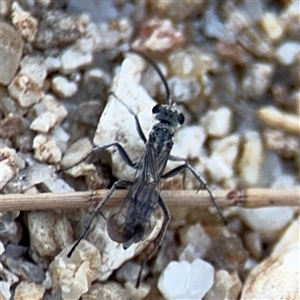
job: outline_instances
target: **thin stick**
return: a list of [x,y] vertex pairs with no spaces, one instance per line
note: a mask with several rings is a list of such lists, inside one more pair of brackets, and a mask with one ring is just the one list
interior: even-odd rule
[[[69,209],[86,208],[98,202],[106,196],[108,190],[100,190],[92,192],[53,193],[29,194],[12,194],[0,195],[0,211],[29,210]],[[217,203],[221,207],[230,207],[235,206],[249,208],[273,206],[299,206],[300,202],[299,190],[276,190],[255,188],[244,190],[215,190],[213,193]],[[160,193],[169,207],[209,207],[213,205],[206,191],[200,191],[198,192],[190,190],[165,190]],[[113,207],[119,204],[126,197],[127,190],[116,190],[106,205],[106,207]]]

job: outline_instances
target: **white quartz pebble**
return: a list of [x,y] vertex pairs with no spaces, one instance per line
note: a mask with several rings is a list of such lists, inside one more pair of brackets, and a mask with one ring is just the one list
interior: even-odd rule
[[208,263],[201,259],[197,259],[190,263],[185,261],[177,262],[173,261],[169,264],[160,277],[158,283],[158,288],[163,295],[167,299],[202,299],[212,286],[214,279],[214,270],[212,266]]
[[300,49],[300,43],[292,41],[289,41],[284,43],[279,46],[276,52],[276,56],[279,62],[283,65],[290,65],[296,62],[297,56],[299,57]]
[[232,119],[232,112],[229,108],[225,107],[222,107],[216,110],[209,110],[203,118],[203,124],[204,128],[208,135],[215,137],[223,137],[227,135],[230,132]]
[[52,88],[53,92],[57,94],[59,97],[66,98],[71,97],[77,92],[78,88],[77,84],[74,82],[70,81],[66,78],[62,76],[55,76],[52,80]]
[[56,125],[56,116],[51,112],[47,111],[42,113],[31,123],[30,128],[31,130],[43,133],[46,133]]
[[253,231],[258,232],[262,235],[262,237],[268,240],[276,237],[277,233],[281,230],[290,222],[293,217],[294,213],[294,207],[264,207],[260,208],[249,209],[239,208],[239,216]]

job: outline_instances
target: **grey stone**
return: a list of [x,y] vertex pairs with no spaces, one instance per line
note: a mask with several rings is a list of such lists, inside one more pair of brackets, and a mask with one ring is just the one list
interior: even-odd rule
[[16,73],[17,69],[18,69],[22,53],[23,47],[23,42],[21,36],[18,32],[13,29],[13,27],[4,22],[0,22],[0,64],[1,68],[0,77],[0,83],[4,85],[8,85],[11,81]]

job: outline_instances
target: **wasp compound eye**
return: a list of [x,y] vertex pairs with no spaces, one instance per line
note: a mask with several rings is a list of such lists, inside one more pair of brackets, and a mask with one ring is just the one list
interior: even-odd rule
[[152,108],[152,113],[155,114],[159,113],[161,110],[161,105],[158,104],[156,105]]
[[178,123],[181,125],[184,123],[185,119],[184,115],[181,113],[180,113],[177,118],[178,119]]

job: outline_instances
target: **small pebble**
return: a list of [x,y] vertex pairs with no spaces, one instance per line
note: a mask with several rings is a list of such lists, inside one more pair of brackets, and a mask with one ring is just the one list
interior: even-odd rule
[[92,52],[94,44],[93,46],[94,41],[90,38],[81,38],[83,39],[77,41],[76,44],[65,50],[62,54],[60,60],[61,58],[62,71],[66,74],[70,74],[75,71],[83,67],[85,67],[91,64],[93,59],[93,57]]
[[[1,68],[0,77],[0,83],[6,86],[10,83],[16,73],[16,72],[19,67],[20,60],[22,55],[23,46],[23,42],[20,33],[13,28],[13,27],[8,24],[4,22],[0,22],[0,54],[1,52],[0,61]],[[3,3],[1,0],[1,5]]]
[[39,86],[27,76],[22,74],[18,73],[14,78],[10,84],[9,83],[8,90],[9,94],[14,98],[18,100],[18,104],[22,107],[24,108],[28,108],[35,104],[36,103],[44,96],[44,92],[42,90],[40,86]]
[[72,243],[73,239],[73,229],[69,220],[65,215],[58,215],[60,216],[56,216],[55,228],[54,233],[55,233],[54,237],[56,242],[59,249],[62,249],[68,246]]
[[27,218],[28,226],[30,237],[30,245],[31,249],[37,253],[42,257],[53,257],[59,250],[56,239],[56,235],[59,234],[56,230],[56,226],[57,218],[52,211],[33,211],[28,213]]
[[226,24],[223,23],[218,15],[217,15],[216,11],[216,7],[217,6],[212,3],[208,8],[204,10],[203,25],[203,29],[205,36],[209,37],[210,38],[215,38],[222,41],[228,41],[231,45],[234,40],[233,34],[226,28]]
[[58,75],[58,76],[53,77],[52,82],[52,91],[58,96],[62,98],[69,98],[75,95],[78,89],[78,87],[76,83],[67,79],[67,78]]
[[2,254],[5,250],[3,243],[0,241],[0,255],[2,255]]
[[[224,41],[226,42],[221,42],[217,43],[216,48],[216,50],[220,57],[228,61],[238,65],[243,65],[249,62],[250,61],[250,57],[249,55],[243,47],[237,44],[232,44],[228,42]],[[226,98],[226,95],[224,95],[224,90],[222,90],[222,94],[223,98],[225,96]],[[230,72],[230,73],[232,77],[232,73]]]
[[68,192],[74,192],[74,188],[73,188],[64,180],[57,175],[53,175],[53,176],[48,179],[50,180],[45,180],[47,181],[43,182],[48,191],[51,192],[61,193]]
[[104,70],[100,68],[91,68],[84,74],[84,78],[85,82],[96,81],[101,81],[105,83],[108,87],[111,83],[111,78],[109,73]]
[[26,260],[21,258],[17,259],[4,255],[1,259],[4,264],[15,274],[24,280],[30,282],[38,283],[42,283],[45,279],[45,273],[43,269],[39,266]]
[[103,111],[104,107],[103,103],[99,103],[99,99],[94,101],[87,101],[83,103],[79,106],[78,110],[80,113],[79,117],[79,121],[83,123],[88,125],[97,126],[100,117]]
[[218,67],[218,62],[217,64],[216,58],[213,53],[210,52],[205,49],[200,49],[194,46],[188,46],[184,51],[181,49],[173,52],[168,58],[168,63],[172,73],[182,77],[186,77],[189,76],[199,78],[202,85],[203,92],[205,92],[205,86],[203,85],[204,79],[208,72],[212,72],[216,71]]
[[239,169],[241,180],[248,186],[256,186],[260,178],[260,174],[264,157],[263,145],[262,140],[258,132],[254,131],[249,131],[244,134],[242,145],[242,151],[240,154]]
[[37,160],[44,162],[47,162],[51,164],[59,163],[62,157],[62,153],[56,142],[51,136],[47,136],[43,134],[39,134],[34,138],[33,142],[34,156]]
[[285,31],[284,24],[276,14],[272,12],[267,12],[262,16],[261,21],[262,26],[267,35],[271,40],[276,41],[281,39]]
[[283,157],[287,159],[290,159],[296,157],[299,153],[300,143],[299,138],[296,137],[292,135],[289,135],[279,130],[276,130],[268,129],[263,132],[263,137],[265,142],[266,148],[272,151],[274,151],[278,153]]
[[[139,263],[132,261],[127,261],[129,262],[125,262],[116,272],[116,277],[118,281],[123,282],[129,281],[135,284],[137,282],[138,278],[138,276],[141,266]],[[143,279],[143,275],[142,273],[142,277]]]
[[29,80],[33,82],[38,86],[42,88],[44,84],[44,81],[47,75],[47,71],[45,61],[41,56],[30,56],[28,55],[24,57],[20,63],[21,70],[20,70],[19,74],[23,75],[29,78]]
[[7,183],[18,174],[19,170],[17,164],[17,155],[15,150],[14,149],[6,148],[7,147],[0,149],[0,171],[1,169],[0,176],[0,190],[2,190]]
[[[19,258],[27,251],[27,247],[20,245],[16,245],[12,243],[6,245],[5,252],[4,254],[9,257],[15,258]],[[1,245],[2,243],[0,241],[0,255],[4,252],[4,248],[3,247],[3,251],[1,251]]]
[[293,102],[290,95],[288,95],[288,89],[287,85],[283,82],[274,82],[273,86],[271,87],[271,91],[273,99],[273,101],[276,106],[289,109],[293,104],[292,102]]
[[258,232],[265,241],[271,241],[275,239],[281,231],[292,219],[294,215],[294,207],[262,207],[264,208],[247,209],[239,208],[238,213],[240,217],[254,232]]
[[287,33],[292,36],[295,40],[298,40],[300,27],[299,20],[300,17],[299,2],[298,0],[292,0],[285,6],[285,10],[282,11],[281,17],[283,21],[285,24]]
[[299,60],[300,50],[300,43],[298,42],[288,41],[279,46],[276,52],[276,55],[278,60],[281,64],[286,66],[295,63],[298,58]]
[[77,141],[68,148],[68,150],[63,157],[62,162],[61,160],[61,165],[63,168],[67,168],[71,167],[75,165],[80,161],[85,158],[90,154],[92,150],[92,145],[88,138],[84,138]]
[[66,257],[71,248],[69,247],[65,248],[61,253],[59,253],[51,263],[49,267],[54,286],[59,288],[61,291],[61,296],[63,300],[78,299],[90,289],[91,284],[96,278],[98,271],[100,265],[101,267],[100,254],[96,247],[84,240],[82,240],[77,247],[71,258]]
[[3,88],[3,90],[0,85],[1,104],[0,108],[1,112],[4,116],[8,116],[10,114],[16,115],[20,116],[20,117],[25,115],[28,110],[28,109],[20,107],[18,103],[8,94],[8,92],[7,88]]
[[56,116],[51,112],[47,111],[42,113],[31,123],[30,128],[31,130],[36,131],[42,133],[46,133],[56,125]]
[[40,284],[38,284],[31,282],[29,282],[23,281],[19,283],[16,288],[14,298],[16,300],[26,300],[30,299],[31,300],[39,300],[43,299],[43,296],[46,290],[44,286]]
[[264,95],[269,87],[275,70],[274,65],[267,63],[254,63],[248,67],[243,79],[242,86],[244,96],[254,100],[256,100]]
[[201,86],[195,78],[181,78],[177,76],[174,76],[169,79],[168,80],[168,84],[171,91],[173,101],[177,103],[181,103],[188,102],[196,98],[200,95],[201,90]]
[[210,157],[205,161],[205,165],[210,175],[216,182],[220,182],[224,180],[227,180],[234,177],[234,168],[235,164],[239,151],[240,139],[240,135],[234,134],[227,137],[217,140],[213,141],[211,147],[213,151]]
[[245,250],[242,242],[239,236],[233,234],[229,235],[221,233],[212,240],[211,246],[205,258],[205,259],[213,264],[215,268],[219,270],[224,269],[228,271],[234,271],[243,268],[249,255],[247,251]]
[[34,163],[26,168],[26,170],[22,170],[22,179],[19,183],[20,187],[20,191],[23,192],[32,187],[41,183],[47,184],[48,182],[52,180],[53,175],[54,171],[49,165],[39,163],[35,161]]
[[[206,139],[206,135],[202,127],[198,126],[189,126],[187,127],[183,127],[178,130],[174,138],[174,145],[172,149],[172,155],[191,159],[198,159],[200,154],[201,153],[203,149],[203,145]],[[189,142],[190,147],[188,147],[187,148],[186,141],[190,141]]]
[[68,113],[66,109],[63,104],[58,101],[52,94],[45,94],[41,101],[35,105],[34,104],[33,110],[37,116],[41,115],[43,113],[47,112],[51,112],[55,117],[56,123],[58,124],[62,122],[64,120]]
[[225,162],[231,165],[234,164],[238,154],[239,146],[241,138],[239,134],[233,134],[228,136],[221,139],[218,139],[212,140],[210,148],[213,150],[212,154],[216,153],[220,154],[223,158]]
[[284,167],[282,161],[278,155],[276,153],[267,151],[266,157],[264,161],[261,173],[261,186],[269,186],[283,173],[283,169]]
[[285,174],[283,171],[282,173],[278,175],[272,183],[271,186],[271,188],[276,189],[295,189],[299,188],[299,183],[297,177],[294,177],[296,176],[289,174]]
[[212,110],[208,111],[202,119],[202,123],[205,130],[208,135],[214,137],[223,137],[230,133],[231,128],[232,116],[232,112],[229,108],[225,107],[222,107],[216,110]]
[[133,47],[142,51],[165,52],[182,46],[185,41],[185,37],[181,27],[180,27],[174,23],[169,19],[150,18],[142,23],[140,29],[139,33],[136,39],[133,43]]
[[[11,286],[16,284],[16,283],[20,282],[20,281],[19,277],[14,274],[7,269],[0,263],[0,271],[2,275],[3,279],[6,284],[7,285],[3,285],[5,286],[3,287],[8,286],[8,291],[9,291]],[[3,281],[0,281],[0,285],[2,283]],[[9,299],[11,299],[10,297]]]
[[22,236],[22,228],[19,227],[18,224],[15,219],[19,216],[20,212],[19,211],[15,211],[13,212],[0,212],[0,232],[1,240],[5,243],[10,242],[15,243],[19,243],[20,240]]
[[0,128],[1,128],[0,132],[0,136],[4,138],[10,138],[18,136],[21,131],[22,131],[24,127],[23,118],[17,115],[14,115],[10,113],[7,117],[0,121]]
[[120,18],[116,19],[111,22],[102,22],[97,25],[96,29],[89,32],[93,36],[96,41],[95,46],[99,51],[101,50],[112,49],[118,45],[124,43],[129,42],[132,37],[133,31],[134,31],[132,21],[131,19],[120,16]]
[[21,34],[23,38],[24,38],[29,42],[33,42],[35,38],[37,32],[38,24],[38,20],[32,15],[28,12],[22,9],[20,5],[16,2],[13,2],[12,7],[12,22]]
[[[0,293],[0,299],[3,300],[7,300],[11,299],[10,284],[8,282],[1,280],[0,281],[1,290]],[[1,266],[0,268],[1,270]]]
[[135,285],[131,282],[126,282],[124,285],[124,286],[130,295],[131,297],[131,299],[142,299],[146,298],[149,293],[150,293],[152,289],[151,285],[141,282],[139,288],[137,289]]
[[0,16],[4,18],[5,18],[10,11],[11,5],[12,4],[11,1],[1,1],[0,4]]
[[212,287],[205,296],[203,300],[210,300],[223,299],[238,300],[242,287],[242,283],[237,273],[238,272],[232,272],[230,273],[225,270],[220,270],[216,272],[215,271],[214,283]]
[[217,153],[215,153],[205,161],[205,165],[208,171],[212,178],[215,182],[223,182],[226,180],[233,178],[234,174],[234,172],[233,165],[229,164],[225,162],[223,156]]
[[[87,163],[85,162],[81,162],[81,163],[74,165],[76,166],[71,166],[71,169],[60,169],[63,171],[67,174],[75,178],[77,178],[83,175],[86,179],[86,183],[90,191],[98,188],[100,188],[108,186],[102,183],[104,182],[103,178],[98,178],[103,176],[103,174],[99,173],[99,170],[92,164]],[[99,183],[99,186],[96,184]],[[95,188],[92,187],[95,186]]]
[[191,1],[187,0],[179,1],[175,2],[171,0],[158,0],[151,2],[152,9],[177,21],[177,22],[182,21],[188,18],[193,18],[194,15],[201,12],[201,11],[205,6],[205,1]]
[[129,294],[125,288],[121,285],[119,283],[110,281],[111,282],[101,283],[96,283],[91,285],[88,292],[82,295],[81,299],[84,300],[100,299],[111,300],[130,300],[131,298]]
[[158,282],[158,288],[163,295],[167,299],[202,299],[212,286],[214,279],[214,268],[208,263],[201,259],[197,259],[190,263],[184,261],[178,262],[174,261],[170,263],[160,276]]
[[60,70],[61,66],[61,62],[60,58],[51,56],[49,56],[45,59],[45,63],[47,71],[48,74],[53,73],[59,70]]
[[64,12],[63,10],[46,10],[40,22],[34,43],[37,47],[41,49],[45,49],[59,47],[63,47],[77,40],[86,32],[87,27],[89,23],[89,19],[86,15],[82,15],[74,16]]
[[[239,7],[232,2],[228,2],[224,7],[224,13],[226,16],[226,29],[231,32],[235,40],[251,53],[259,57],[270,57],[272,54],[272,47],[267,39],[262,38],[263,34],[261,28],[255,26],[255,22],[262,17],[263,9],[261,2],[256,1],[251,3],[253,4],[247,6],[248,2],[245,3]],[[247,14],[244,8],[247,7]]]
[[263,249],[262,240],[260,234],[257,232],[251,231],[249,231],[244,234],[244,238],[243,238],[245,246],[250,253],[252,257],[258,260],[262,257],[263,253]]
[[195,259],[204,257],[211,245],[211,240],[209,236],[205,232],[202,226],[198,223],[191,226],[184,230],[181,230],[180,234],[180,238],[182,246],[178,251],[179,253],[179,261],[186,261],[192,263]]

